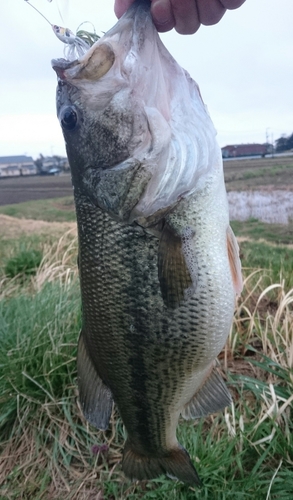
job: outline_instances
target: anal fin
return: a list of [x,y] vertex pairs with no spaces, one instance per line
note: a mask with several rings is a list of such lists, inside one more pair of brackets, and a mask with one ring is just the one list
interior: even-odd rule
[[183,253],[181,237],[175,233],[166,221],[163,229],[160,240],[158,252],[158,274],[162,296],[166,306],[173,309],[179,306],[184,301],[186,292],[194,285]]
[[82,410],[85,417],[89,423],[98,429],[103,430],[107,429],[112,412],[113,402],[111,391],[102,381],[97,372],[87,351],[83,338],[83,335],[81,331],[78,346],[77,363],[79,398]]
[[214,368],[201,387],[196,393],[187,405],[186,405],[181,413],[183,418],[189,420],[204,417],[212,413],[217,412],[232,404],[232,400],[231,396],[224,382],[215,369]]

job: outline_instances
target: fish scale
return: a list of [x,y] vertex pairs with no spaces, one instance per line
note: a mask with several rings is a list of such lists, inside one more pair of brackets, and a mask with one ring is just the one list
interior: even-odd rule
[[[158,238],[138,227],[122,224],[113,220],[108,214],[76,198],[77,217],[79,228],[79,254],[81,287],[83,299],[83,333],[94,347],[89,353],[102,379],[111,389],[125,425],[132,435],[135,427],[143,429],[144,444],[156,441],[156,433],[160,432],[156,442],[163,443],[161,434],[164,430],[164,422],[172,408],[174,397],[183,388],[187,375],[193,373],[195,366],[206,360],[207,343],[206,332],[211,330],[209,323],[214,314],[208,299],[214,294],[212,289],[209,295],[205,289],[175,311],[170,311],[164,304],[161,296],[157,270]],[[148,433],[146,422],[149,413],[152,417],[158,413],[157,421]],[[144,397],[148,394],[152,395],[144,405]],[[115,387],[118,383],[120,392],[115,395]],[[163,385],[160,368],[163,362]],[[129,365],[133,368],[129,375]],[[201,273],[197,275],[200,282]],[[138,393],[137,399],[132,397]]]
[[[117,329],[117,335],[126,345],[128,337],[137,322],[141,323],[141,316],[144,310],[149,315],[148,302],[154,304],[154,312],[163,307],[162,300],[159,308],[158,303],[159,282],[151,279],[153,274],[157,274],[156,255],[158,242],[156,238],[147,234],[140,229],[119,224],[99,209],[92,208],[90,217],[82,201],[80,208],[77,202],[77,217],[79,225],[84,229],[79,232],[79,247],[80,273],[82,288],[82,293],[85,297],[85,305],[83,305],[83,315],[88,331],[95,330],[98,318],[100,329],[112,327],[113,332]],[[140,265],[134,270],[133,263],[137,258],[139,253],[140,249],[141,257]],[[148,255],[145,254],[145,239],[150,240],[150,250]],[[157,339],[158,332],[150,328],[149,335]],[[98,337],[93,332],[93,342],[103,341],[104,337]],[[113,281],[113,275],[121,277],[119,283]],[[115,260],[112,253],[113,245],[115,245]],[[148,284],[146,281],[146,268],[149,275]],[[95,307],[95,300],[99,303],[98,308]],[[127,337],[123,334],[127,326]],[[100,232],[92,229],[103,228]],[[88,233],[93,237],[89,242]],[[150,325],[142,325],[146,330]],[[137,336],[141,337],[142,333],[138,331]]]

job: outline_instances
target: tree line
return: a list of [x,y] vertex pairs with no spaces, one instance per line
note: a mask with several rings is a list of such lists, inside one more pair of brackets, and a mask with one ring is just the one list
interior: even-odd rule
[[275,151],[277,152],[281,152],[293,149],[293,132],[290,136],[283,135],[278,139],[275,142]]

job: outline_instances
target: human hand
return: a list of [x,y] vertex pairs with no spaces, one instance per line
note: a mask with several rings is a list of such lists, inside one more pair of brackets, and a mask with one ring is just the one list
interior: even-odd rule
[[[245,0],[151,0],[151,12],[155,26],[161,32],[169,31],[174,28],[179,34],[193,34],[198,30],[201,24],[206,25],[212,25],[218,23],[223,16],[227,9],[235,9],[241,6]],[[114,11],[119,19],[135,0],[115,0]]]

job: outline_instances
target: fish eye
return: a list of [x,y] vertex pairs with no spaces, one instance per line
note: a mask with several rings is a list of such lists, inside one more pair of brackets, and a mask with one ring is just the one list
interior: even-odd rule
[[77,121],[77,114],[73,107],[68,107],[63,110],[61,118],[61,127],[67,130],[72,130],[75,128]]

